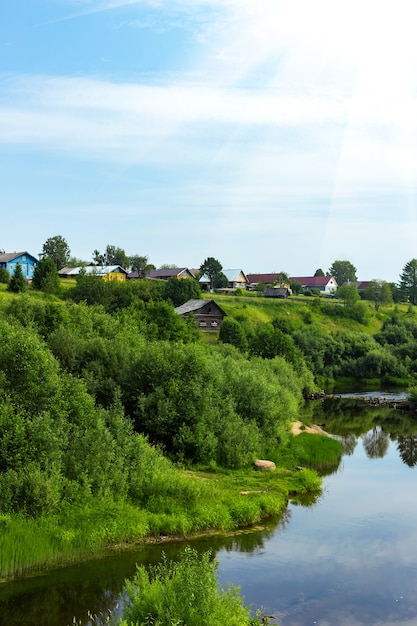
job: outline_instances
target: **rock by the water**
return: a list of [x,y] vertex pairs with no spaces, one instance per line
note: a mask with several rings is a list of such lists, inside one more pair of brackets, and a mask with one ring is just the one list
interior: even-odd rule
[[257,470],[267,470],[272,471],[276,469],[276,464],[273,462],[269,460],[258,460],[254,461],[254,468]]

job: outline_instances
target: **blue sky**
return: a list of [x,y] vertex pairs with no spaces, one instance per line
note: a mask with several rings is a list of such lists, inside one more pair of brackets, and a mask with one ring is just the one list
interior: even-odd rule
[[379,278],[396,282],[406,262],[417,257],[417,45],[415,41],[414,3],[408,0],[255,0],[16,0],[0,3],[0,192],[1,212],[0,247],[9,252],[27,250],[37,256],[48,236],[65,236],[73,255],[90,262],[94,249],[104,250],[107,244],[123,247],[127,254],[147,254],[151,263],[199,267],[207,256],[215,256],[225,268],[242,268],[246,273],[284,271],[293,276],[313,274],[318,267],[326,271],[335,259],[352,261],[361,280]]

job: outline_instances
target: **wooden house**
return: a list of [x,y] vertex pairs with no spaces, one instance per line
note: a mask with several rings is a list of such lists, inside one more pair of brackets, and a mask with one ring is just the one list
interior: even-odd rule
[[319,291],[327,295],[334,294],[338,287],[338,285],[334,277],[330,276],[315,276],[311,277],[290,277],[290,281],[296,281],[301,284],[301,285],[304,290],[310,290],[314,289]]
[[186,318],[193,316],[199,328],[204,331],[214,331],[219,329],[226,314],[213,300],[207,300],[191,299],[182,305],[175,308],[175,312]]
[[248,289],[254,289],[258,284],[265,285],[273,285],[277,279],[279,273],[265,273],[261,274],[259,273],[257,274],[248,274],[247,277],[249,286]]
[[[239,288],[246,290],[248,286],[248,280],[244,272],[240,269],[222,269],[221,273],[225,275],[227,279],[228,283],[227,289],[232,290]],[[207,275],[203,275],[199,280],[199,282],[202,288],[207,290],[210,289],[210,280]]]
[[285,287],[267,287],[263,293],[264,298],[265,297],[272,298],[277,298],[284,299],[288,298],[291,294],[291,290],[289,288]]
[[171,268],[150,270],[147,274],[147,277],[152,279],[169,280],[170,278],[187,279],[194,279],[196,278],[193,272],[184,266],[183,268]]
[[0,268],[4,268],[8,271],[10,275],[14,274],[17,264],[20,264],[23,275],[27,281],[32,280],[34,271],[38,260],[37,258],[25,251],[24,252],[4,253],[0,254]]
[[124,282],[127,278],[127,271],[119,265],[103,266],[90,265],[88,266],[84,266],[73,268],[64,268],[58,272],[61,278],[75,278],[82,273],[103,278],[107,282],[115,281]]

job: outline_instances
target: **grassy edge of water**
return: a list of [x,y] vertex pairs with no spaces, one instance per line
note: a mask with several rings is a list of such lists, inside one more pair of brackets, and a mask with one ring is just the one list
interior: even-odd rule
[[260,522],[272,516],[281,514],[292,496],[320,491],[321,481],[316,472],[306,469],[294,471],[279,468],[274,472],[258,472],[251,470],[220,473],[204,472],[182,472],[185,480],[193,485],[194,495],[188,503],[178,502],[174,493],[164,501],[163,510],[159,501],[156,507],[141,508],[125,502],[116,502],[102,498],[90,498],[79,505],[68,506],[58,515],[43,516],[37,519],[16,515],[0,515],[0,578],[3,582],[17,577],[37,574],[47,569],[98,556],[109,549],[125,549],[138,543],[176,539],[189,539],[213,532],[221,533],[234,531]]

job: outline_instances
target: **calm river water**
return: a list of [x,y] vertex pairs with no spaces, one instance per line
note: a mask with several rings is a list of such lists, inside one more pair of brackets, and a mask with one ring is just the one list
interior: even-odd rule
[[[229,581],[239,586],[246,603],[275,617],[281,626],[417,626],[417,417],[384,408],[353,408],[342,398],[331,406],[317,403],[314,408],[316,421],[325,422],[327,430],[342,437],[346,452],[337,471],[325,477],[322,496],[311,507],[290,504],[284,518],[262,529],[220,539],[211,538],[193,545],[202,550],[213,549],[219,561],[220,582],[224,586]],[[120,597],[124,579],[133,575],[136,563],[158,562],[162,550],[173,559],[183,544],[148,547],[63,569],[44,575],[0,586],[0,626],[67,626],[76,618],[77,624],[88,625],[88,609],[93,613],[106,612]]]

